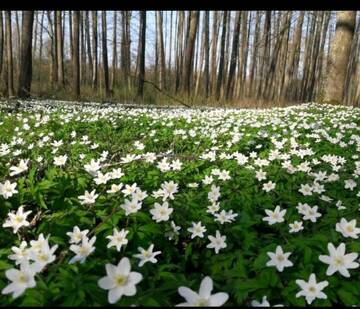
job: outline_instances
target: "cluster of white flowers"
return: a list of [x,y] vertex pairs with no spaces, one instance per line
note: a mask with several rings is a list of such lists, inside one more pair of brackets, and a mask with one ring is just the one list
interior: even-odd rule
[[5,276],[12,282],[2,290],[2,294],[8,294],[12,293],[13,298],[16,298],[23,294],[27,288],[31,288],[36,286],[35,278],[36,274],[42,272],[47,265],[55,261],[56,257],[54,253],[57,249],[59,245],[50,246],[48,239],[49,239],[50,235],[45,238],[41,232],[37,240],[31,240],[29,248],[26,241],[22,241],[19,247],[14,246],[10,249],[14,252],[8,258],[15,261],[15,265],[20,265],[20,269],[13,268],[6,271]]

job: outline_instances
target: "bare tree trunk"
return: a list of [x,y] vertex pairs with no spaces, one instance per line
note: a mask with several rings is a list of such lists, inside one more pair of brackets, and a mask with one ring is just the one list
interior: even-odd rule
[[79,46],[79,32],[80,16],[80,12],[78,11],[74,11],[73,14],[73,32],[72,36],[73,40],[73,53],[72,51],[73,57],[72,61],[73,71],[73,90],[74,98],[77,99],[80,97],[80,75]]
[[182,75],[183,65],[183,50],[184,50],[183,46],[184,26],[184,21],[185,15],[184,11],[180,11],[179,13],[178,11],[179,19],[178,17],[177,37],[176,58],[176,75],[175,88],[175,92],[176,92],[182,87],[181,83],[183,74]]
[[131,59],[130,58],[130,25],[131,11],[121,11],[122,15],[122,34],[121,55],[121,66],[123,77],[124,84],[125,84],[127,89],[131,88],[130,87],[130,63]]
[[117,39],[116,41],[117,35],[117,13],[118,12],[114,11],[113,16],[113,38],[112,42],[113,46],[112,59],[112,68],[111,75],[110,88],[113,90],[116,80],[115,76],[116,78],[117,60]]
[[20,67],[18,83],[18,89],[17,93],[18,97],[23,98],[30,96],[31,83],[32,75],[32,39],[33,31],[34,11],[23,11],[22,30],[22,37],[21,35],[22,40],[20,58]]
[[146,34],[146,11],[141,11],[140,14],[140,22],[139,43],[139,66],[138,83],[137,96],[143,98],[144,92],[145,67],[145,56]]
[[284,89],[285,93],[285,98],[289,100],[293,100],[297,97],[294,95],[299,63],[300,55],[300,48],[302,32],[302,28],[304,17],[305,12],[300,10],[299,15],[297,21],[296,28],[294,32],[294,35],[290,49],[289,64],[286,74]]
[[57,83],[57,74],[58,70],[57,65],[57,52],[55,46],[56,39],[55,32],[53,25],[53,21],[51,15],[51,11],[47,11],[47,15],[49,31],[49,34],[51,42],[50,54],[51,54],[50,74],[50,78],[51,88],[53,89]]
[[284,91],[285,78],[286,72],[286,68],[288,64],[288,57],[287,57],[289,45],[289,40],[291,23],[291,19],[292,11],[287,11],[284,17],[285,28],[286,26],[287,28],[284,32],[284,37],[282,40],[281,52],[279,62],[279,68],[277,76],[277,82],[275,85],[275,100],[279,101],[278,100],[283,97]]
[[73,40],[72,35],[73,37],[72,31],[73,33],[72,28],[73,30],[72,25],[72,19],[73,21],[72,15],[72,11],[67,12],[69,13],[69,35],[70,47],[70,51],[71,59],[73,59]]
[[259,35],[259,31],[261,16],[259,11],[257,11],[256,14],[255,30],[254,35],[252,52],[251,59],[250,71],[249,82],[249,95],[252,96],[254,91],[254,87],[256,89],[254,86],[255,82],[255,76],[256,72],[255,72],[257,61],[257,57],[256,57],[258,46]]
[[213,15],[212,34],[211,55],[211,93],[214,94],[215,92],[216,87],[215,87],[217,72],[217,48],[218,42],[219,16],[219,12],[214,10]]
[[306,93],[308,86],[309,73],[310,69],[311,54],[314,40],[316,23],[316,19],[317,15],[316,14],[312,14],[310,13],[311,18],[308,22],[309,31],[307,37],[306,36],[305,49],[304,64],[302,82],[301,87],[300,98],[301,100],[305,100],[307,93]]
[[43,10],[42,13],[40,25],[40,31],[39,48],[39,72],[38,79],[40,87],[43,85],[41,85],[42,67],[42,60],[43,42],[43,38],[42,33],[44,21],[45,12]]
[[3,66],[4,60],[3,62],[4,56],[4,41],[3,18],[3,13],[4,12],[0,11],[0,77],[3,71]]
[[235,26],[233,38],[232,47],[228,77],[227,87],[226,92],[226,99],[228,100],[233,98],[234,84],[234,77],[237,63],[238,53],[239,38],[241,21],[241,12],[237,10],[235,20]]
[[80,11],[80,51],[81,49],[80,56],[81,59],[80,64],[80,79],[82,84],[85,84],[86,82],[86,49],[85,45],[86,45],[84,29],[84,16],[83,11]]
[[359,69],[358,63],[360,46],[359,42],[360,28],[360,22],[357,22],[354,38],[352,42],[348,67],[346,80],[345,87],[346,90],[344,96],[344,101],[346,105],[351,105],[356,106],[356,92],[359,85],[357,82],[357,77]]
[[90,69],[90,77],[92,80],[93,72],[93,61],[91,51],[91,46],[90,31],[89,12],[90,11],[85,11],[85,33],[87,49],[88,64]]
[[37,44],[38,38],[37,40],[38,34],[38,19],[39,13],[38,11],[34,11],[35,26],[33,36],[33,49],[32,56],[34,61],[35,55],[36,57]]
[[161,89],[165,88],[165,55],[164,51],[163,32],[163,16],[161,11],[156,11],[156,15],[157,35],[158,48],[157,52],[159,61],[159,88]]
[[13,67],[12,46],[12,39],[11,18],[11,11],[5,11],[5,24],[6,44],[7,64],[6,69],[7,67],[7,88],[8,96],[10,97],[14,96],[13,74]]
[[248,11],[243,11],[242,14],[243,15],[242,20],[242,32],[241,51],[241,55],[239,63],[239,76],[238,80],[240,81],[239,89],[241,97],[245,97],[246,75],[247,67],[247,63],[249,48],[250,26],[251,26],[250,22],[249,13]]
[[205,51],[205,66],[204,70],[205,80],[205,97],[208,98],[210,93],[210,83],[209,64],[209,51],[210,47],[209,38],[209,11],[205,11],[205,17],[204,15],[205,21],[204,27],[205,37],[204,47]]
[[198,24],[199,16],[199,11],[191,11],[189,17],[188,29],[189,37],[188,42],[185,53],[184,69],[183,90],[185,93],[186,91],[189,97],[190,95],[190,88],[192,69],[193,60],[195,43]]
[[227,19],[228,11],[224,11],[223,19],[223,23],[221,41],[220,59],[219,62],[219,69],[216,86],[216,91],[215,96],[216,94],[216,100],[220,100],[221,88],[223,84],[223,76],[224,65],[225,45],[226,33]]
[[97,11],[92,11],[92,50],[93,56],[92,54],[93,64],[92,84],[92,88],[95,89],[97,88],[98,78],[98,55],[97,51],[98,47],[97,40],[98,33],[97,32]]
[[173,23],[173,11],[171,11],[170,14],[170,30],[169,47],[169,53],[168,64],[167,68],[169,73],[168,76],[168,80],[170,83],[171,86],[171,69],[172,51],[172,41]]
[[[195,64],[195,67],[197,70],[196,82],[195,87],[195,95],[197,95],[199,91],[200,83],[202,76],[202,69],[204,61],[205,49],[205,32],[204,30],[206,26],[206,17],[204,13],[203,20],[203,32],[201,37],[200,50],[200,55],[199,66],[198,68]],[[200,37],[200,33],[199,36],[197,37]]]
[[259,83],[259,87],[257,93],[257,98],[262,97],[264,96],[265,82],[267,78],[266,72],[267,72],[269,68],[270,56],[270,47],[271,25],[271,11],[266,11],[265,14],[265,19],[263,33],[263,40],[265,41],[262,56],[260,60],[260,66],[259,79],[260,79]]
[[273,99],[275,94],[276,71],[278,62],[279,62],[279,56],[285,35],[285,34],[288,29],[287,19],[286,16],[285,12],[281,17],[279,16],[281,20],[279,28],[279,30],[273,53],[271,59],[268,72],[268,78],[266,79],[264,93],[264,97],[267,99]]
[[327,76],[324,102],[330,102],[339,104],[343,102],[347,69],[350,54],[350,50],[354,32],[356,16],[356,11],[338,11],[336,19],[336,29],[334,38],[332,43],[329,67]]
[[320,54],[318,64],[316,71],[316,78],[315,76],[316,83],[315,96],[318,97],[322,89],[323,85],[323,67],[325,55],[325,47],[326,37],[328,30],[328,29],[331,13],[330,11],[325,11],[324,22],[321,39],[320,52]]
[[57,51],[57,60],[58,66],[57,64],[58,69],[57,73],[58,79],[58,87],[60,88],[64,87],[64,63],[63,58],[64,60],[63,51],[63,47],[62,20],[62,12],[60,11],[56,11],[56,17],[57,15],[56,22],[56,26],[55,24],[57,31],[56,31]]
[[102,48],[103,64],[104,76],[105,96],[108,97],[110,93],[109,86],[109,72],[108,67],[107,48],[107,30],[106,15],[106,11],[102,11]]
[[17,75],[19,75],[20,69],[20,63],[21,45],[21,37],[20,26],[19,15],[20,11],[15,11],[15,17],[16,35],[16,59],[16,69]]

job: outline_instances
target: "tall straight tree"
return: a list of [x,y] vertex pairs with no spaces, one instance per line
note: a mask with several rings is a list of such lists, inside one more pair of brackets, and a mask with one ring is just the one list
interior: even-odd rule
[[256,89],[255,84],[255,79],[257,60],[257,52],[258,48],[259,32],[261,17],[260,13],[258,10],[256,13],[255,30],[253,35],[253,39],[251,59],[250,69],[249,84],[249,95],[253,95],[254,93],[254,89]]
[[205,35],[204,39],[205,59],[205,66],[204,70],[205,80],[205,97],[208,98],[210,90],[210,85],[209,60],[209,51],[210,47],[209,38],[209,11],[205,11],[204,20],[205,18],[204,25],[204,29]]
[[219,68],[217,77],[216,90],[216,100],[220,99],[221,92],[221,88],[223,84],[224,74],[224,59],[225,43],[227,28],[226,30],[227,24],[227,20],[228,12],[224,10],[223,19],[223,23],[221,39],[221,46],[220,53]]
[[3,22],[3,13],[4,12],[0,11],[0,77],[3,69],[3,65],[4,61],[3,62],[4,55],[3,50],[4,52],[4,39]]
[[143,98],[144,92],[145,67],[145,56],[146,34],[146,12],[145,10],[140,12],[140,21],[139,42],[139,62],[138,77],[138,81],[137,96]]
[[32,75],[32,41],[33,31],[34,11],[24,11],[22,25],[22,40],[20,58],[20,68],[18,80],[18,89],[17,93],[18,97],[23,98],[30,96],[31,83]]
[[91,44],[90,31],[89,12],[90,11],[85,11],[85,32],[87,51],[87,55],[88,63],[90,70],[90,77],[92,80],[93,72],[93,63],[91,51]]
[[103,62],[104,80],[105,92],[105,96],[108,97],[110,93],[109,86],[109,71],[108,66],[107,47],[107,28],[106,15],[106,11],[102,11],[102,54]]
[[73,56],[72,60],[73,80],[73,94],[75,99],[78,99],[80,96],[80,71],[79,52],[80,54],[79,46],[80,42],[79,41],[79,30],[80,16],[80,12],[78,11],[74,11],[72,15],[73,15],[73,35],[72,33],[73,42],[72,47],[73,45],[73,50],[72,54]]
[[53,20],[51,11],[47,11],[48,27],[48,33],[51,41],[50,50],[51,61],[50,66],[50,77],[51,87],[53,88],[56,86],[57,82],[57,74],[58,70],[57,65],[57,50],[55,44],[56,46],[56,34],[55,36],[56,27],[53,26],[56,16],[56,14],[54,14],[54,20]]
[[62,11],[56,11],[56,26],[55,24],[56,30],[56,37],[57,57],[57,66],[58,72],[57,70],[58,82],[58,87],[61,88],[64,86],[64,68],[63,43],[62,22]]
[[12,37],[11,16],[11,11],[5,11],[5,26],[6,42],[7,66],[6,65],[7,71],[7,89],[8,95],[9,97],[14,96],[13,74],[13,67],[12,46]]
[[294,33],[290,50],[289,61],[289,65],[286,73],[284,89],[285,87],[285,98],[290,100],[296,98],[296,84],[299,64],[300,56],[300,48],[302,32],[302,28],[304,19],[305,12],[300,10],[297,20],[296,27]]
[[116,81],[116,77],[117,61],[117,11],[114,11],[113,16],[113,31],[112,48],[113,46],[112,55],[112,66],[110,84],[110,88],[113,89]]
[[[239,41],[240,30],[241,20],[241,12],[237,10],[235,18],[235,27],[233,37],[232,48],[230,62],[228,77],[226,92],[226,99],[232,99],[233,95],[235,78],[235,72],[237,63],[238,55],[239,47],[238,49]],[[246,36],[246,32],[242,34]]]
[[354,32],[356,16],[356,11],[338,11],[336,18],[336,26],[335,35],[333,39],[330,54],[330,60],[325,89],[324,102],[330,102],[339,104],[343,102],[347,69]]
[[163,29],[163,15],[161,11],[156,11],[156,21],[157,29],[156,33],[157,33],[158,50],[156,51],[158,56],[157,56],[159,60],[159,85],[160,89],[166,88],[165,87],[165,54],[164,50]]
[[187,93],[189,97],[190,95],[190,87],[192,71],[194,54],[195,48],[195,43],[198,24],[199,16],[199,11],[191,11],[189,15],[188,24],[188,39],[185,54],[184,68],[183,87],[183,91]]
[[98,41],[97,36],[98,38],[97,23],[97,11],[92,11],[92,58],[93,62],[92,81],[92,88],[95,89],[97,88],[98,78]]
[[176,55],[176,69],[175,92],[176,92],[181,88],[181,84],[183,73],[183,44],[184,26],[185,12],[183,11],[179,11],[178,14],[177,34]]
[[217,71],[217,52],[219,23],[219,12],[214,10],[213,14],[212,33],[211,54],[211,92],[215,94],[215,87]]

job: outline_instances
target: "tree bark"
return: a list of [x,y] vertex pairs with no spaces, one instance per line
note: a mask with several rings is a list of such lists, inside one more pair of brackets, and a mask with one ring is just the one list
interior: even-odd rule
[[80,12],[78,11],[74,11],[72,15],[73,15],[73,32],[72,36],[73,40],[73,53],[72,51],[73,57],[72,61],[73,71],[73,94],[75,99],[78,99],[80,96],[80,70],[79,51],[80,53],[79,46],[79,30],[80,16]]
[[356,15],[356,11],[338,11],[336,18],[336,26],[335,35],[332,42],[329,67],[326,82],[324,102],[326,102],[339,104],[343,102],[347,69],[350,53],[351,45],[354,33]]
[[56,32],[57,52],[57,67],[58,69],[57,74],[58,84],[58,88],[63,88],[64,86],[64,63],[63,58],[64,60],[63,51],[63,47],[62,20],[62,11],[56,11],[56,24],[55,26],[57,30]]
[[223,14],[223,23],[221,39],[220,59],[219,62],[219,69],[217,79],[216,87],[216,91],[215,96],[216,94],[216,100],[220,99],[221,92],[221,88],[223,84],[223,74],[224,66],[225,46],[226,35],[227,29],[226,30],[227,25],[227,19],[228,11],[224,11]]
[[94,91],[97,87],[98,81],[98,55],[97,51],[98,47],[98,42],[97,38],[98,34],[97,27],[97,11],[92,11],[92,57],[93,63],[92,82],[92,88]]
[[250,71],[249,82],[249,95],[253,96],[254,89],[256,69],[257,59],[256,54],[257,54],[259,35],[259,31],[261,16],[259,11],[257,11],[256,14],[255,29],[253,43],[251,59]]
[[87,49],[87,53],[88,63],[90,71],[90,77],[92,80],[93,72],[93,61],[91,51],[91,44],[90,31],[89,12],[90,11],[85,11],[85,33]]
[[4,12],[0,11],[0,77],[3,71],[3,66],[4,60],[3,62],[4,56],[4,40],[3,17],[3,13]]
[[10,97],[14,96],[13,74],[13,67],[12,46],[12,38],[11,17],[11,11],[5,11],[5,24],[6,44],[7,64],[6,69],[7,67],[7,88],[8,96]]
[[112,43],[113,47],[112,58],[112,67],[110,84],[110,88],[113,90],[116,80],[117,59],[117,15],[117,11],[114,11],[113,16],[113,34]]
[[198,24],[199,15],[199,11],[191,11],[190,13],[188,26],[189,32],[188,30],[189,36],[188,34],[189,40],[188,38],[185,54],[184,68],[183,91],[187,93],[189,97],[190,95],[190,87],[192,71],[194,52],[195,43]]
[[33,31],[34,11],[23,11],[22,32],[21,36],[22,40],[20,58],[20,68],[18,80],[18,87],[17,96],[21,98],[25,98],[30,96],[31,83],[32,75],[32,39]]
[[138,83],[137,96],[143,99],[144,91],[145,68],[145,56],[146,34],[146,11],[141,11],[140,14],[140,22],[139,43],[139,66]]
[[159,88],[161,89],[166,88],[165,85],[165,55],[164,51],[163,30],[163,19],[162,12],[160,11],[156,11],[156,15],[157,35],[158,48],[157,52],[159,61]]
[[[230,62],[228,77],[227,87],[226,92],[226,99],[228,100],[233,98],[234,84],[234,77],[237,63],[238,53],[239,47],[238,49],[239,41],[240,30],[241,20],[241,12],[237,10],[235,20],[235,27],[233,37],[232,48]],[[238,74],[240,73],[239,71]]]
[[102,52],[103,62],[104,78],[105,96],[108,97],[110,93],[109,86],[109,73],[108,66],[107,47],[107,30],[106,15],[106,11],[102,11]]
[[214,94],[215,92],[216,87],[215,87],[217,72],[217,52],[219,23],[219,12],[214,10],[213,15],[212,34],[211,55],[211,93]]

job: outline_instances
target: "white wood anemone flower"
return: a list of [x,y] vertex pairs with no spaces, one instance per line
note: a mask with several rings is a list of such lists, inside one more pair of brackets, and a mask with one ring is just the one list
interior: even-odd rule
[[345,243],[341,243],[336,249],[332,243],[328,243],[328,247],[329,255],[320,255],[319,260],[324,263],[329,264],[326,274],[329,276],[333,275],[337,270],[342,276],[346,277],[350,277],[350,273],[349,273],[348,269],[355,269],[359,267],[359,263],[355,262],[358,257],[358,253],[353,253],[345,254],[346,247],[345,249]]
[[108,295],[108,301],[110,304],[114,304],[124,296],[131,296],[135,295],[137,291],[136,286],[143,278],[142,274],[137,272],[131,272],[131,265],[129,260],[127,257],[123,257],[120,261],[117,266],[109,263],[105,265],[106,271],[107,276],[103,277],[97,281],[100,288],[107,290],[109,290]]
[[219,292],[211,295],[213,288],[213,283],[212,279],[207,275],[202,281],[200,285],[199,292],[197,293],[187,287],[182,286],[178,288],[178,293],[187,301],[176,305],[177,306],[208,306],[217,307],[221,306],[226,303],[229,297],[228,293],[223,292]]

